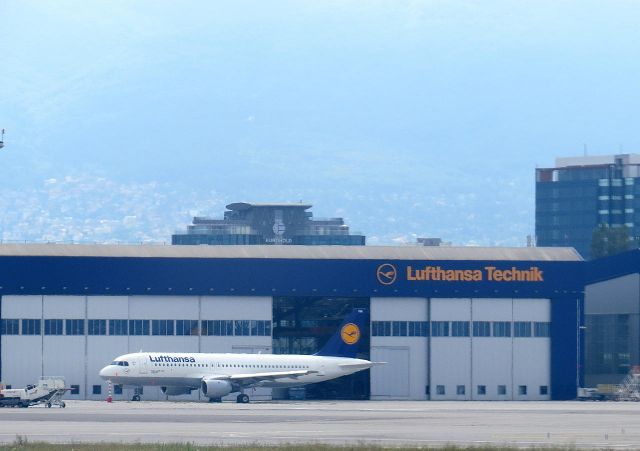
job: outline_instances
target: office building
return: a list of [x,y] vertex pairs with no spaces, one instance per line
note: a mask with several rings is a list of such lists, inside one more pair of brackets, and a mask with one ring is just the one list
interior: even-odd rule
[[536,240],[538,246],[572,246],[585,258],[589,258],[593,232],[601,223],[610,227],[628,226],[629,236],[637,240],[640,235],[640,155],[634,154],[557,158],[555,168],[536,168]]
[[311,212],[307,211],[313,205],[290,203],[234,203],[227,205],[223,220],[203,217],[195,217],[192,224],[188,226],[186,231],[172,235],[172,245],[197,245],[201,244],[218,245],[256,245],[260,244],[275,245],[365,245],[365,236],[358,234],[350,234],[348,227],[341,218],[331,218],[321,219],[313,218]]

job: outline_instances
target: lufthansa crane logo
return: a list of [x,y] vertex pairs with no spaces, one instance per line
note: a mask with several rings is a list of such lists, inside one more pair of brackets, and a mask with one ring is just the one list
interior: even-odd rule
[[352,345],[358,342],[360,337],[360,329],[356,324],[352,323],[347,323],[342,327],[341,332],[341,337],[344,343],[349,344],[347,345]]
[[386,263],[381,265],[377,268],[376,275],[379,282],[384,285],[389,285],[393,284],[396,280],[397,276],[397,271],[394,265]]

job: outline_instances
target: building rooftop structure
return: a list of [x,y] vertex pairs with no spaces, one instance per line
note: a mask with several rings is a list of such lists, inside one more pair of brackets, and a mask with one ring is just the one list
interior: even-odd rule
[[257,245],[262,244],[275,245],[365,245],[365,236],[358,234],[350,234],[349,228],[342,218],[314,218],[309,210],[312,204],[294,203],[256,203],[238,202],[227,205],[223,219],[204,217],[194,217],[192,224],[187,226],[186,232],[178,232],[172,236],[172,245],[195,245],[199,244],[222,245]]

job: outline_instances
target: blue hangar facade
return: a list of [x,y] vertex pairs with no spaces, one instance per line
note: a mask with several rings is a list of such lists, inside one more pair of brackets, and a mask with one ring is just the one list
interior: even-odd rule
[[[311,399],[541,400],[574,399],[580,381],[584,287],[582,258],[571,248],[522,248],[335,246],[155,246],[32,244],[0,244],[0,381],[17,388],[45,375],[63,375],[71,389],[70,399],[103,399],[107,389],[97,372],[116,355],[140,351],[313,353],[318,350],[351,308],[364,307],[371,313],[368,328],[363,335],[361,357],[388,363],[348,377],[292,391],[256,389],[253,399],[282,399],[300,397]],[[166,399],[160,387],[145,387],[144,399]],[[131,397],[133,388],[115,386],[115,399]],[[179,399],[200,399],[202,394],[194,392]]]

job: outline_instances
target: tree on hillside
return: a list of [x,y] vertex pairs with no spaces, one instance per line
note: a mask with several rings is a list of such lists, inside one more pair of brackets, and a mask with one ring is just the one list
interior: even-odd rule
[[610,227],[606,224],[600,224],[594,231],[592,237],[590,253],[590,258],[594,259],[616,254],[632,249],[633,243],[629,235],[629,230],[627,226],[617,227]]

